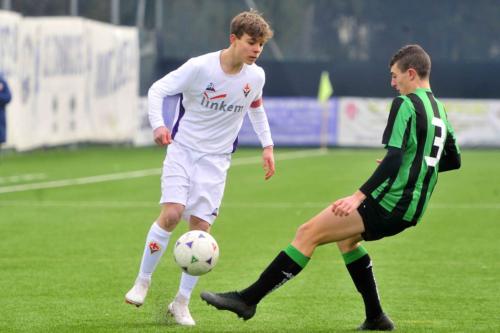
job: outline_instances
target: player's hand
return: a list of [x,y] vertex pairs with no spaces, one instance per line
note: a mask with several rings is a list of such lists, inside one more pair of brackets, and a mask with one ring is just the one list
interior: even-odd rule
[[379,164],[382,162],[382,159],[376,159],[376,163]]
[[358,190],[353,195],[340,199],[336,201],[332,204],[332,212],[336,215],[342,217],[347,216],[358,208],[363,201],[367,197],[363,193]]
[[273,150],[273,146],[268,146],[263,149],[262,160],[263,158],[263,168],[265,172],[265,180],[269,179],[274,175],[275,171],[275,164]]
[[164,126],[160,126],[154,130],[153,135],[155,143],[160,146],[163,146],[171,144],[173,140],[172,139],[170,131],[165,127]]

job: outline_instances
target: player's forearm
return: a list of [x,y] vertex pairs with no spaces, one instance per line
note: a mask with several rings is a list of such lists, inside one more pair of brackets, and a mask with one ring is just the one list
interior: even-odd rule
[[438,171],[443,172],[451,170],[459,169],[461,165],[461,156],[455,140],[454,135],[448,134],[445,144],[444,150],[439,162],[439,167]]
[[254,109],[250,109],[248,114],[254,130],[258,137],[262,147],[266,147],[271,146],[274,144],[272,139],[271,132],[267,116],[261,105],[259,108]]
[[455,151],[450,153],[444,154],[442,155],[439,164],[439,172],[443,172],[452,170],[459,169],[461,165],[461,155]]
[[396,177],[402,162],[402,150],[398,148],[389,147],[386,155],[378,167],[369,179],[360,187],[360,191],[366,195],[368,195],[381,185],[384,182],[389,178],[393,178]]
[[158,127],[165,126],[162,114],[163,99],[164,97],[157,89],[154,84],[148,91],[148,116],[150,124],[153,130],[157,129]]
[[165,126],[163,118],[163,101],[168,96],[173,96],[182,92],[182,88],[186,83],[186,79],[182,77],[179,69],[166,75],[162,78],[153,83],[153,84],[148,91],[148,117],[153,130],[161,126]]

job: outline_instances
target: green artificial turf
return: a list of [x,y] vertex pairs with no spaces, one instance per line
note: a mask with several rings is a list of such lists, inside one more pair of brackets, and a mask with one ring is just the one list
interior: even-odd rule
[[[337,198],[350,194],[366,180],[376,166],[375,159],[382,156],[383,150],[359,150],[333,149],[324,154],[309,154],[308,150],[298,151],[306,156],[293,158],[296,150],[276,149],[277,173],[266,183],[259,159],[260,150],[242,149],[233,156],[234,165],[230,170],[222,207],[212,231],[220,246],[220,258],[216,269],[201,278],[194,292],[190,308],[198,326],[190,328],[176,326],[165,314],[166,306],[176,294],[180,272],[172,258],[172,244],[168,248],[154,276],[149,296],[144,306],[137,308],[124,304],[124,295],[132,285],[137,273],[147,231],[159,212],[158,202],[160,193],[159,178],[164,152],[161,148],[86,147],[79,149],[58,149],[0,156],[0,190],[19,185],[81,178],[157,168],[159,173],[147,176],[75,185],[0,193],[0,281],[2,301],[0,308],[0,332],[339,332],[352,331],[365,319],[362,301],[349,277],[335,244],[320,246],[307,267],[299,276],[271,294],[259,305],[256,316],[246,323],[231,313],[218,311],[201,301],[198,294],[203,290],[225,291],[243,288],[254,281],[275,255],[289,244],[298,226]],[[428,209],[419,225],[397,236],[364,244],[371,256],[383,306],[395,323],[399,332],[499,332],[500,325],[500,151],[463,150],[462,170],[442,173]],[[187,230],[183,222],[174,232],[172,240]],[[37,175],[35,180],[23,179],[23,175]]]

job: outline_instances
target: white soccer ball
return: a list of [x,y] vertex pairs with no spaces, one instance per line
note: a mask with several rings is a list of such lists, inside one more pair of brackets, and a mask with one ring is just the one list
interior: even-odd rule
[[217,243],[211,235],[203,231],[197,230],[192,230],[182,235],[175,244],[174,251],[174,257],[175,261],[183,271],[191,275],[198,276],[208,273],[215,267],[219,257],[219,248]]

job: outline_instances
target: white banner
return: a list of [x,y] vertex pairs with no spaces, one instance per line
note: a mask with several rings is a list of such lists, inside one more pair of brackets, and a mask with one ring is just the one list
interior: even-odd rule
[[[7,68],[13,74],[7,77],[13,96],[13,102],[8,105],[8,145],[19,150],[25,150],[43,146],[49,146],[83,142],[132,142],[137,125],[137,116],[139,65],[138,34],[136,28],[120,27],[75,17],[25,18],[0,12],[0,30],[9,32],[0,35],[2,48],[0,54],[0,70]],[[5,45],[17,45],[15,53],[3,51],[3,40],[9,41]]]
[[[345,146],[380,147],[383,133],[387,120],[392,99],[378,98],[356,98],[347,97],[339,98],[338,121],[338,146]],[[440,99],[445,106],[450,121],[457,135],[458,143],[462,146],[500,146],[500,100],[441,99]]]
[[500,147],[500,100],[476,100],[454,99],[443,99],[448,116],[457,135],[459,143],[464,146],[491,146]]
[[337,142],[339,146],[373,147],[381,145],[382,136],[387,120],[391,99],[375,98],[362,98],[346,97],[344,98],[339,98],[338,119],[338,138]]

